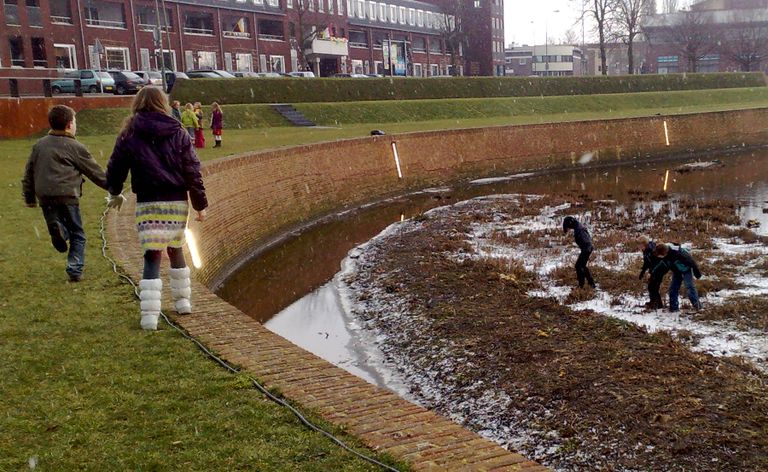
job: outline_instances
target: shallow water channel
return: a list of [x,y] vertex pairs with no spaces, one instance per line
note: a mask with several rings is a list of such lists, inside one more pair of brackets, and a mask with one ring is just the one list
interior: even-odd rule
[[[298,345],[370,382],[404,392],[395,374],[382,367],[372,340],[359,330],[344,308],[344,299],[334,278],[350,250],[370,239],[391,224],[413,217],[433,208],[484,195],[517,193],[538,194],[576,190],[597,198],[609,197],[620,203],[627,199],[630,191],[648,191],[655,193],[663,191],[667,171],[667,191],[672,197],[717,198],[737,199],[741,204],[739,212],[743,224],[756,219],[761,225],[752,230],[759,234],[768,234],[768,169],[768,149],[734,155],[693,159],[682,159],[545,172],[475,180],[389,199],[351,211],[345,211],[296,235],[244,264],[219,287],[217,294],[265,325],[269,329]],[[709,167],[698,162],[720,161]]]

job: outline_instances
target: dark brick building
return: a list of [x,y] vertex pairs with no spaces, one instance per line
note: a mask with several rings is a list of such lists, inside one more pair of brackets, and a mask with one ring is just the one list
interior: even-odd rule
[[[428,3],[411,0],[388,0],[381,2],[362,0],[160,0],[127,0],[123,2],[103,0],[5,0],[0,13],[0,76],[56,76],[61,70],[82,68],[143,70],[158,69],[163,56],[167,68],[180,71],[198,68],[214,68],[237,71],[299,71],[309,67],[324,76],[337,72],[376,73],[388,75],[433,76],[464,72],[465,57],[452,58],[446,49],[445,14],[438,2]],[[479,5],[472,20],[464,26],[470,28],[466,58],[475,74],[492,75],[503,62],[501,0],[457,0]],[[155,32],[159,16],[162,27],[162,56]],[[453,62],[460,64],[460,71],[450,71]],[[309,39],[301,31],[317,31]],[[497,40],[501,53],[494,52]],[[477,20],[487,14],[487,21]]]

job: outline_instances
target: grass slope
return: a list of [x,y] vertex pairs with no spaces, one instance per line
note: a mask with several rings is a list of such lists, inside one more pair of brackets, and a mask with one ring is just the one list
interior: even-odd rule
[[[98,221],[103,205],[103,191],[88,182],[81,207],[88,237],[85,280],[78,284],[66,283],[65,257],[52,249],[40,210],[24,208],[21,198],[20,180],[32,140],[1,141],[0,181],[6,190],[0,198],[5,209],[0,215],[3,231],[0,246],[0,289],[3,294],[0,330],[0,393],[0,470],[24,470],[32,457],[41,470],[315,470],[379,470],[336,447],[323,436],[308,431],[288,412],[270,402],[251,388],[242,376],[232,376],[206,359],[192,344],[170,329],[148,334],[138,328],[138,306],[128,285],[121,283],[100,254]],[[110,136],[83,139],[103,166],[114,139]],[[353,437],[343,439],[360,447]],[[345,437],[338,428],[330,428]]]

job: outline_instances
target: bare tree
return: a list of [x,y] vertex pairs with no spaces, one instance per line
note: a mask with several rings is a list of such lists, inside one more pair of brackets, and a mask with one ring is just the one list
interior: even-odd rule
[[290,32],[290,44],[297,52],[298,63],[306,69],[311,69],[311,65],[305,55],[305,50],[310,48],[314,39],[319,38],[328,27],[331,22],[333,17],[328,9],[322,8],[322,12],[318,7],[321,1],[324,7],[331,4],[326,4],[326,0],[294,0],[296,24],[289,24]]
[[662,0],[662,13],[665,14],[675,13],[678,9],[679,5],[679,0]]
[[575,30],[571,28],[566,31],[566,33],[561,40],[560,43],[564,45],[578,45],[581,43],[581,39],[578,34]]
[[462,53],[466,43],[467,37],[466,33],[463,28],[463,20],[467,14],[466,3],[461,0],[451,0],[443,4],[443,13],[439,17],[441,35],[444,41],[447,52],[451,54],[452,75],[458,75],[462,58]]
[[760,66],[763,61],[768,55],[768,25],[763,22],[757,22],[746,16],[742,15],[734,19],[739,26],[731,28],[724,33],[723,38],[721,52],[735,63],[737,63],[742,71],[755,71],[760,70]]
[[606,45],[615,11],[616,11],[616,0],[580,0],[582,3],[582,14],[580,19],[586,18],[593,22],[595,30],[598,35],[602,75],[607,75]]
[[719,35],[713,24],[699,11],[685,11],[679,13],[680,21],[668,26],[667,33],[672,44],[676,44],[680,53],[685,59],[687,72],[697,72],[700,60],[704,57],[718,50],[720,46]]
[[641,23],[644,17],[648,14],[650,5],[653,4],[653,0],[617,0],[616,3],[615,17],[617,29],[620,38],[627,46],[627,56],[628,74],[634,74],[634,45],[636,37],[641,33]]

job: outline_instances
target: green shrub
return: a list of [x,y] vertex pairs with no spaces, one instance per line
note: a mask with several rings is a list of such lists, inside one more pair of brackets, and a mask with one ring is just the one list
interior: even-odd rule
[[[222,107],[224,114],[224,129],[246,129],[287,126],[288,122],[268,105],[229,105]],[[78,133],[82,135],[100,135],[117,134],[122,127],[123,120],[130,114],[130,110],[126,108],[119,108],[115,109],[99,109],[83,110],[77,113]],[[210,107],[205,105],[203,109],[206,117],[210,118]],[[210,121],[206,120],[204,124],[206,128],[210,126]]]
[[373,78],[363,79],[335,78],[295,79],[283,78],[197,79],[177,82],[173,91],[173,98],[182,102],[201,101],[207,103],[214,101],[224,104],[265,103],[338,102],[380,100],[405,100],[459,98],[552,96],[687,90],[751,87],[762,87],[766,85],[763,73],[722,73],[579,77],[524,78],[520,77],[455,77],[433,78]]

